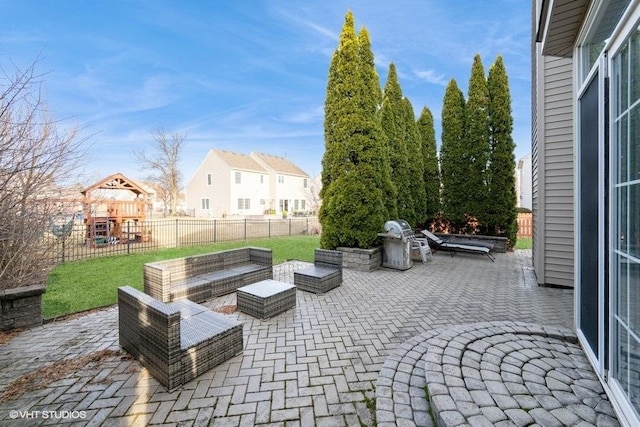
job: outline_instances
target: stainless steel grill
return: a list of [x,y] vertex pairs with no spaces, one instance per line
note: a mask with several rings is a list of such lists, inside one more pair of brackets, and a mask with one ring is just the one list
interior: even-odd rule
[[384,237],[383,248],[383,267],[387,267],[402,270],[407,270],[413,266],[413,261],[411,255],[411,239],[414,235],[414,232],[406,221],[401,219],[386,221],[384,226],[385,232],[377,235]]

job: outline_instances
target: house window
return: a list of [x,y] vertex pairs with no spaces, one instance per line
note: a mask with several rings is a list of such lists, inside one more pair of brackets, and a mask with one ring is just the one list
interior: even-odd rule
[[278,175],[278,183],[282,184],[283,182],[284,184],[284,176],[282,175]]
[[237,199],[238,203],[238,210],[245,210],[250,209],[250,199],[246,198],[239,198]]
[[209,174],[207,174],[207,185],[210,186],[212,185],[212,176],[209,172]]
[[301,210],[304,210],[302,211],[306,210],[306,202],[305,200],[301,200]]
[[294,211],[300,210],[299,209],[299,201],[300,200],[296,199],[294,201]]
[[308,183],[306,178],[304,179],[303,180],[303,188],[307,188],[308,187]]
[[263,184],[264,182],[264,176],[262,175],[260,175],[260,183]]
[[235,183],[237,184],[241,184],[241,172],[235,172]]
[[600,13],[601,17],[595,21],[581,46],[579,54],[580,62],[580,82],[584,81],[595,64],[604,48],[607,41],[613,32],[621,17],[627,8],[631,0],[611,0],[602,2],[606,5]]
[[208,198],[205,198],[201,199],[201,206],[203,210],[209,210],[210,208],[210,201]]

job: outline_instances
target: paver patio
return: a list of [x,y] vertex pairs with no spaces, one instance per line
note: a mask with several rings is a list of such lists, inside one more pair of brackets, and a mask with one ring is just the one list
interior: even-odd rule
[[[297,291],[297,307],[268,320],[261,321],[239,312],[228,314],[244,324],[244,352],[169,394],[139,364],[124,353],[106,356],[101,363],[92,364],[52,382],[42,389],[29,391],[13,399],[0,401],[0,425],[44,425],[72,422],[82,425],[127,426],[131,425],[300,426],[348,426],[373,425],[375,421],[376,383],[387,358],[407,348],[403,343],[447,326],[473,322],[516,321],[572,329],[573,294],[571,290],[531,286],[529,269],[531,251],[519,251],[498,255],[495,264],[483,257],[461,254],[452,258],[446,253],[436,253],[433,260],[425,265],[417,263],[408,271],[384,269],[368,273],[344,270],[344,284],[323,295]],[[0,394],[15,379],[60,360],[91,354],[105,349],[118,351],[117,306],[22,332],[0,348]],[[274,279],[293,283],[293,270],[310,265],[302,262],[290,262],[274,267]],[[235,293],[205,303],[213,308],[235,304]],[[57,415],[85,415],[82,419],[44,417],[34,411],[58,411]]]

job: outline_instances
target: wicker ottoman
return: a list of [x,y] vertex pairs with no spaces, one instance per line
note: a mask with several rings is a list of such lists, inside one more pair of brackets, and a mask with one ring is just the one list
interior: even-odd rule
[[263,280],[237,289],[237,309],[242,312],[260,319],[267,319],[296,306],[296,287],[290,284],[273,280]]

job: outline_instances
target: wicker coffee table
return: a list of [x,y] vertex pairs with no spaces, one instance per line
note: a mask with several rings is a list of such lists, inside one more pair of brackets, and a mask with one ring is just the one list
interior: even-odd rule
[[296,306],[296,288],[294,285],[274,280],[264,280],[259,282],[239,288],[236,290],[237,298],[237,309],[242,312],[260,319],[267,319]]

